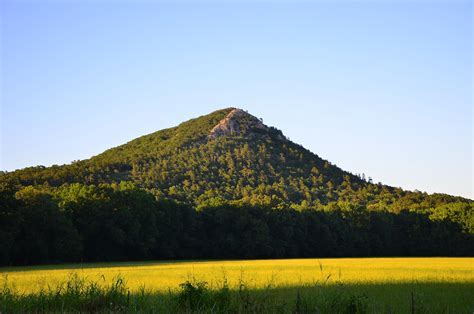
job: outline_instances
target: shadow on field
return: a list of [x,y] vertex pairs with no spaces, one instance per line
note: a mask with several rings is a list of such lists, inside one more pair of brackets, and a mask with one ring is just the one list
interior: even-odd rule
[[252,289],[242,282],[235,288],[229,288],[226,278],[212,290],[206,282],[193,280],[182,283],[177,290],[170,290],[166,293],[150,291],[143,287],[133,291],[127,288],[124,278],[117,277],[111,282],[89,281],[76,275],[71,275],[68,280],[53,288],[49,287],[32,295],[18,294],[7,282],[0,290],[0,313],[21,312],[154,312],[175,313],[337,313],[472,313],[474,309],[474,283],[432,283],[428,282],[368,284],[346,284],[339,282],[328,284],[277,287],[270,285],[260,289]]
[[200,263],[213,262],[216,260],[174,260],[172,261],[168,260],[158,261],[160,260],[148,261],[124,262],[79,263],[75,264],[54,264],[42,265],[26,266],[22,266],[0,267],[0,272],[23,272],[27,271],[50,270],[57,270],[66,269],[71,271],[76,270],[94,268],[117,268],[136,267],[145,266],[164,265],[168,265],[188,263]]

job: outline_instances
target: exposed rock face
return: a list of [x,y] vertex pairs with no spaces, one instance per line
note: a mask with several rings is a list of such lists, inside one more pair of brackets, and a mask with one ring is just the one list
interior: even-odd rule
[[230,113],[215,126],[210,132],[209,138],[213,139],[218,137],[227,136],[239,136],[248,131],[250,131],[253,129],[269,129],[259,119],[244,111],[240,109],[233,109]]

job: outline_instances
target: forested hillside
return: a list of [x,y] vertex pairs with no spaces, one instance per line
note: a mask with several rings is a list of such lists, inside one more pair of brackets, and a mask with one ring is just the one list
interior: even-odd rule
[[0,254],[1,264],[22,264],[85,260],[105,260],[153,258],[229,258],[316,256],[443,255],[474,255],[474,203],[470,200],[443,194],[430,195],[374,183],[363,175],[354,175],[341,169],[286,138],[280,130],[265,125],[261,120],[239,109],[228,108],[183,123],[178,126],[141,137],[89,159],[62,166],[32,167],[0,174],[0,242],[3,247]]

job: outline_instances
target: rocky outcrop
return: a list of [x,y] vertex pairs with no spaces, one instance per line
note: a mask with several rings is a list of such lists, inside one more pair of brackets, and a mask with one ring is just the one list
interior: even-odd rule
[[230,113],[215,126],[211,129],[209,136],[212,139],[224,136],[239,136],[256,129],[260,129],[264,130],[269,128],[263,124],[262,121],[241,109],[233,109]]

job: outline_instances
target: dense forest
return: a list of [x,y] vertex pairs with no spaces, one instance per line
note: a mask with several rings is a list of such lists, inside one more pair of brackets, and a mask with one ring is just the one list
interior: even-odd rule
[[474,201],[443,194],[412,192],[374,182],[370,178],[346,172],[286,138],[280,130],[264,125],[262,121],[241,110],[229,108],[185,122],[178,126],[141,137],[89,159],[62,166],[32,167],[0,174],[0,263],[4,265],[83,261],[186,258],[258,258],[348,256],[428,256],[437,255],[462,256],[474,254]]
[[3,189],[0,195],[2,205],[0,224],[0,264],[5,265],[15,265],[62,262],[194,258],[273,258],[296,257],[361,256],[460,256],[472,255],[474,244],[474,234],[461,225],[443,217],[472,212],[472,207],[464,208],[458,203],[440,208],[439,215],[435,216],[404,210],[396,214],[383,211],[368,211],[363,208],[328,210],[324,211],[308,209],[299,211],[291,209],[276,209],[246,205],[216,205],[196,210],[189,206],[165,200],[159,201],[150,193],[129,183],[118,184],[84,185],[76,183],[63,185],[59,188],[27,186],[18,191]]

